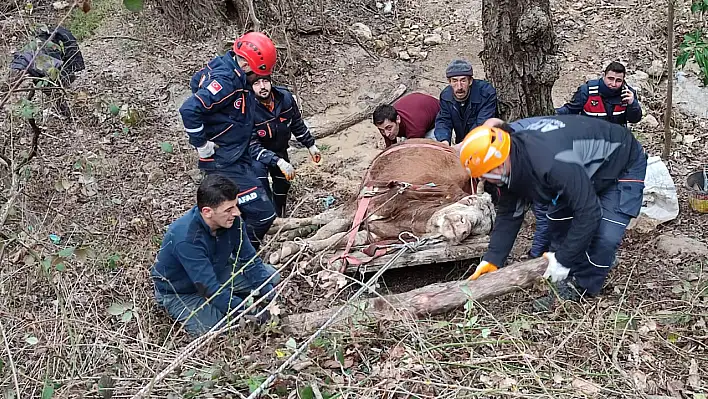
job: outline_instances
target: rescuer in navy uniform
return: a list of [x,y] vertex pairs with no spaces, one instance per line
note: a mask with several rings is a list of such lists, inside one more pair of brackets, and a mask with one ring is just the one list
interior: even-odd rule
[[578,114],[603,119],[609,122],[619,124],[626,127],[628,123],[638,123],[642,117],[642,108],[636,97],[636,91],[625,83],[626,70],[624,65],[618,62],[611,62],[606,68],[601,79],[589,80],[578,88],[571,101],[556,110],[556,114]]

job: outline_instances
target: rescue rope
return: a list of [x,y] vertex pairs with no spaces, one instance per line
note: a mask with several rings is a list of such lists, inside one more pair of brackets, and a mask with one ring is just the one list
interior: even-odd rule
[[260,395],[262,391],[270,385],[274,381],[278,374],[282,373],[290,365],[308,348],[310,343],[316,338],[332,324],[338,316],[360,296],[371,289],[371,285],[376,282],[381,275],[405,252],[410,249],[415,248],[416,243],[407,243],[364,284],[360,288],[347,302],[343,305],[316,331],[304,342],[300,345],[294,353],[280,365],[276,371],[270,374],[268,378],[255,390],[246,399],[254,399]]

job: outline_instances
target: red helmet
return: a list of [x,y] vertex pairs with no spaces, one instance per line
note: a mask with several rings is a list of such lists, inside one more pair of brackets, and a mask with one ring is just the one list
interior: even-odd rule
[[233,49],[234,53],[245,59],[252,70],[255,74],[263,76],[272,74],[272,70],[275,64],[277,56],[276,48],[271,39],[261,32],[250,32],[241,36],[234,42]]

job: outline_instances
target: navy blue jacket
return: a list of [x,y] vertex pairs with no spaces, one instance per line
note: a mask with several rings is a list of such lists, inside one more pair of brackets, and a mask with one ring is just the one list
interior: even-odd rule
[[[27,68],[28,76],[39,77],[51,77],[50,69],[54,68],[60,71],[60,76],[67,84],[73,81],[76,73],[85,69],[84,60],[75,36],[66,28],[59,26],[55,28],[49,27],[40,27],[36,30],[34,38],[20,51],[13,54],[13,59],[10,64],[10,69],[21,70]],[[41,47],[45,43],[40,53],[35,57],[36,50]]]
[[[270,277],[247,237],[245,225],[239,217],[229,229],[218,229],[213,236],[210,228],[204,221],[196,205],[189,211],[170,225],[164,237],[156,262],[150,270],[157,290],[164,294],[200,294],[206,298],[211,297],[211,302],[224,314],[241,303],[242,299],[232,292],[232,285],[224,284],[245,265],[244,275],[255,289]],[[269,283],[260,292],[266,293],[274,287]]]
[[[629,130],[624,127],[600,119],[574,115],[545,117],[512,134],[510,155],[511,165],[509,184],[502,186],[495,222],[491,235],[488,250],[483,260],[498,266],[503,265],[512,248],[523,221],[526,208],[531,201],[543,204],[558,203],[571,208],[574,218],[565,240],[555,254],[558,262],[569,267],[582,261],[602,217],[602,212],[597,194],[617,183],[619,176],[640,156],[645,156],[641,147]],[[635,196],[642,193],[626,193]],[[642,190],[637,184],[636,190]]]
[[489,83],[482,80],[474,79],[468,96],[465,102],[461,103],[456,100],[451,86],[447,86],[440,94],[440,109],[436,118],[434,135],[437,141],[447,141],[452,144],[451,138],[453,128],[455,132],[456,143],[460,143],[471,129],[481,125],[488,119],[497,116],[497,98],[495,88]]
[[[589,81],[579,87],[570,102],[557,109],[556,113],[560,115],[573,114],[577,114],[604,119],[610,122],[626,126],[627,123],[636,123],[640,121],[642,117],[642,113],[641,106],[637,98],[637,94],[635,89],[629,86],[626,87],[634,94],[634,103],[626,105],[622,103],[621,96],[622,89],[613,90],[605,85],[603,79],[598,79]],[[602,104],[598,103],[602,100]]]
[[229,51],[225,55],[216,57],[210,61],[207,65],[192,76],[190,86],[193,95],[186,100],[179,109],[191,146],[200,147],[210,140],[219,146],[211,158],[198,160],[200,169],[212,170],[225,168],[236,162],[243,161],[250,163],[250,157],[246,155],[253,127],[252,110],[252,101],[249,96],[245,72],[235,63],[233,51]]
[[304,122],[300,111],[292,94],[284,87],[273,86],[271,90],[274,106],[272,111],[266,106],[258,101],[252,92],[254,106],[253,111],[254,126],[249,148],[251,157],[255,160],[274,167],[280,158],[286,155],[291,134],[304,146],[308,148],[314,145],[315,141]]

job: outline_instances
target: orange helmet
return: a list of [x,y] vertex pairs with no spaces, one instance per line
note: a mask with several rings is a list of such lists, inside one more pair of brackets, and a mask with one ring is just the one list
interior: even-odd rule
[[460,145],[460,161],[472,178],[478,178],[503,164],[509,156],[511,144],[511,138],[509,133],[497,127],[483,126],[478,126],[469,132]]
[[248,32],[234,41],[233,48],[234,53],[245,59],[253,72],[257,75],[263,76],[270,75],[276,62],[277,55],[277,51],[271,39],[261,32]]

